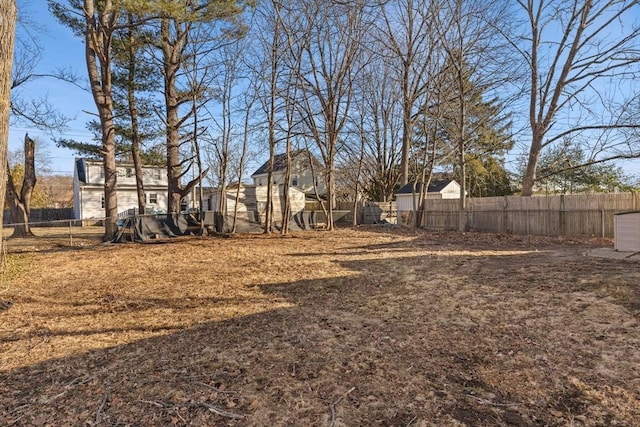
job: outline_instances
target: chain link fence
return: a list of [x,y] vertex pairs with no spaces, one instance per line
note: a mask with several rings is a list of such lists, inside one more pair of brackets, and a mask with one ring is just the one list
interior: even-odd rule
[[29,222],[28,225],[33,237],[25,237],[17,236],[13,233],[17,227],[27,225],[24,223],[9,223],[3,225],[2,234],[7,252],[23,252],[45,250],[55,248],[92,246],[101,243],[104,233],[103,223],[106,218],[97,218],[89,220],[70,219],[47,221],[37,221]]

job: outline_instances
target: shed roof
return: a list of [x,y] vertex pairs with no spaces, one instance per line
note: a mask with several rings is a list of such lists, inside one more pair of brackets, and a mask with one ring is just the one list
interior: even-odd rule
[[[439,193],[447,186],[456,180],[450,179],[443,179],[439,180],[431,180],[427,189],[427,193]],[[395,192],[395,194],[410,194],[414,193],[414,183],[408,183]],[[419,193],[421,191],[422,183],[415,183],[415,193]]]

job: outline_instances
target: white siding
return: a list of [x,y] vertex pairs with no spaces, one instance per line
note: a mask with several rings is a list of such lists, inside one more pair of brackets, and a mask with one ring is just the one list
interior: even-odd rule
[[439,198],[444,199],[459,199],[460,197],[460,186],[457,182],[453,181],[446,186],[446,187],[441,190]]
[[[104,192],[104,176],[102,162],[85,159],[81,159],[85,175],[86,182],[81,182],[79,178],[77,168],[74,172],[74,216],[79,219],[104,218],[105,212],[102,203]],[[146,208],[166,212],[168,207],[167,196],[167,178],[165,168],[144,166],[143,171],[143,183],[147,197]],[[134,165],[130,164],[117,164],[117,200],[118,212],[123,212],[138,207]],[[150,203],[150,194],[156,194],[157,203]]]
[[[256,211],[264,212],[266,204],[267,194],[267,186],[255,186],[247,185],[240,188],[238,212]],[[290,188],[289,192],[292,214],[304,210],[305,204],[305,194],[296,188]],[[273,187],[274,205],[274,212],[281,212],[283,207],[283,186]],[[235,205],[235,200],[237,189],[233,188],[226,191],[227,214],[233,213]],[[217,210],[220,195],[219,192],[211,195],[210,201],[213,210]]]
[[[397,208],[398,211],[413,211],[419,208],[420,204],[419,203],[419,193],[415,194],[407,193],[409,194],[396,194]],[[415,204],[413,203],[415,199]]]
[[[419,197],[419,190],[415,194],[409,193],[404,193],[396,194],[397,210],[402,212],[413,211],[420,208]],[[426,199],[429,200],[454,199],[459,199],[460,195],[460,187],[458,183],[454,181],[452,181],[439,192],[430,192],[426,194]]]
[[[326,187],[323,175],[316,170],[316,176],[314,177],[306,154],[302,154],[292,158],[291,173],[291,179],[289,184],[305,193],[314,193],[314,180],[316,181],[318,194],[326,194]],[[272,176],[273,184],[278,185],[284,185],[285,171],[275,171]],[[257,186],[266,186],[268,174],[253,175],[253,183]],[[297,184],[293,185],[294,176],[297,180]]]
[[618,214],[614,216],[614,244],[615,250],[623,252],[640,252],[640,212],[632,212],[630,213]]

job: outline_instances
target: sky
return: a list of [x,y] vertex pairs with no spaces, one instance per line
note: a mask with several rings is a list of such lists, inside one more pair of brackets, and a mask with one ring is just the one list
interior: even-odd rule
[[[52,172],[56,174],[72,175],[75,153],[68,149],[56,147],[54,139],[60,138],[75,139],[81,141],[90,141],[94,136],[86,129],[86,123],[95,117],[96,108],[91,93],[74,85],[49,78],[44,78],[29,83],[21,89],[22,95],[28,97],[39,97],[46,95],[51,103],[64,115],[72,118],[64,132],[51,135],[31,127],[23,123],[10,125],[9,142],[9,149],[13,151],[22,149],[25,132],[40,141],[50,160]],[[19,13],[33,23],[38,23],[30,31],[36,35],[42,48],[42,58],[35,72],[43,73],[54,71],[64,67],[81,77],[81,86],[86,86],[86,67],[84,61],[84,46],[82,40],[74,35],[70,30],[59,23],[48,11],[46,0],[18,0]],[[639,159],[619,163],[627,173],[636,176],[640,176]],[[19,25],[18,32],[26,30]],[[514,159],[513,154],[509,158]]]
[[[86,129],[86,124],[92,117],[88,112],[97,112],[90,92],[71,84],[48,78],[43,78],[28,83],[21,88],[21,96],[30,97],[40,97],[45,94],[59,112],[73,119],[64,133],[48,134],[23,123],[11,124],[9,134],[9,151],[22,150],[25,132],[43,144],[43,148],[48,154],[51,160],[52,173],[58,174],[73,175],[74,151],[56,147],[54,138],[70,138],[87,141],[92,138],[92,134]],[[84,47],[81,39],[77,37],[67,28],[63,26],[48,12],[46,0],[18,0],[19,14],[28,17],[29,21],[37,23],[37,28],[28,30],[38,37],[42,49],[42,58],[35,72],[40,73],[51,72],[61,68],[70,69],[83,78],[82,85],[86,85],[86,70],[84,62]],[[26,31],[19,24],[17,31]]]

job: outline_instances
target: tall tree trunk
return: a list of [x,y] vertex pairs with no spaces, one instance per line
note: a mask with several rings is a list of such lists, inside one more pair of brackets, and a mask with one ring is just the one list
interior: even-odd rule
[[92,94],[99,114],[102,137],[102,144],[103,164],[105,175],[104,191],[105,203],[105,228],[104,241],[110,241],[115,237],[118,230],[117,221],[117,175],[115,155],[115,133],[113,109],[111,63],[111,45],[116,13],[110,0],[101,1],[101,8],[96,10],[94,0],[84,0],[85,27],[84,31],[85,43],[85,56]]
[[335,206],[335,172],[334,168],[335,160],[335,153],[337,141],[337,133],[329,143],[328,152],[328,161],[326,174],[327,178],[326,180],[327,184],[327,200],[328,204],[327,215],[327,226],[328,230],[333,231],[334,229],[334,217],[333,213]]
[[286,168],[283,189],[283,193],[281,196],[282,216],[281,229],[281,234],[284,235],[288,234],[289,230],[289,221],[291,213],[290,199],[289,194],[291,175],[291,126],[288,127],[286,142]]
[[280,20],[276,20],[271,47],[269,86],[268,126],[269,140],[269,160],[267,180],[267,195],[265,211],[265,216],[264,233],[269,235],[272,231],[273,217],[273,207],[272,186],[273,172],[276,144],[275,128],[276,124],[276,107],[277,85],[277,77],[279,62],[279,54]]
[[[198,137],[198,125],[197,112],[195,108],[195,99],[194,101],[194,118],[193,139],[193,143],[195,152],[196,164],[198,175],[198,187],[197,187],[199,228],[199,235],[205,235],[204,204],[204,191],[202,183],[203,173],[203,166]],[[226,201],[226,191],[224,191],[224,198]]]
[[235,195],[234,207],[233,216],[233,223],[231,232],[236,234],[237,224],[237,220],[240,194],[242,183],[242,178],[244,171],[244,167],[247,150],[248,141],[249,137],[249,121],[253,103],[252,101],[246,108],[244,120],[243,139],[242,149],[241,154],[238,171],[238,183]]
[[543,133],[534,131],[532,137],[528,160],[525,172],[523,179],[521,195],[524,196],[533,196],[533,190],[536,180],[536,174],[538,162],[542,151],[542,143]]
[[[366,138],[365,133],[361,130],[360,132],[360,150],[356,175],[354,192],[354,196],[352,220],[352,226],[358,226],[358,206],[360,198],[360,178],[362,171],[365,154],[364,150],[366,142]],[[363,121],[361,117],[361,128],[364,129]]]
[[[269,155],[269,161],[267,179],[267,193],[265,211],[265,216],[264,233],[269,235],[272,231],[273,217],[273,187],[272,183],[273,177],[273,172],[275,152],[275,142],[270,142]],[[270,133],[272,132],[270,129]]]
[[460,176],[461,181],[460,186],[459,211],[459,224],[458,228],[460,232],[465,232],[467,227],[466,196],[467,191],[466,188],[466,161],[465,157],[466,145],[466,130],[465,126],[466,116],[466,108],[464,96],[464,86],[462,82],[462,72],[460,69],[459,74],[460,107],[459,114],[460,125],[459,123],[459,141],[458,141]]
[[[179,131],[181,123],[179,115],[180,98],[177,88],[177,74],[180,68],[186,35],[184,31],[180,28],[180,24],[165,16],[161,21],[161,41],[163,57],[164,91],[165,104],[167,173],[168,185],[168,213],[179,213],[183,194],[181,184],[182,168],[179,151],[180,143]],[[171,35],[171,23],[175,23],[175,39]]]
[[30,205],[31,199],[35,185],[37,180],[35,170],[35,141],[26,134],[24,141],[24,176],[19,195],[9,166],[7,164],[7,172],[8,176],[7,183],[7,195],[8,203],[15,225],[11,238],[21,238],[34,237],[29,225]]
[[[7,171],[4,167],[7,163],[7,155],[9,124],[10,98],[10,92],[12,76],[12,71],[17,10],[15,1],[2,1],[0,4],[0,166],[0,207],[3,207],[5,203],[7,179]],[[3,209],[0,209],[0,250],[4,250],[4,241],[2,238]]]
[[401,187],[405,185],[409,182],[410,157],[413,121],[411,111],[412,103],[409,97],[409,70],[406,64],[403,75],[403,128],[401,154],[401,172],[400,185]]
[[129,13],[127,17],[128,25],[128,41],[127,45],[128,51],[128,61],[129,59],[127,78],[127,95],[128,107],[131,124],[131,150],[135,173],[136,185],[138,204],[138,212],[141,216],[145,214],[146,200],[144,189],[140,142],[139,121],[135,91],[136,83],[135,79],[137,74],[136,61],[136,49],[135,47],[136,41],[133,30],[134,25],[133,16]]

